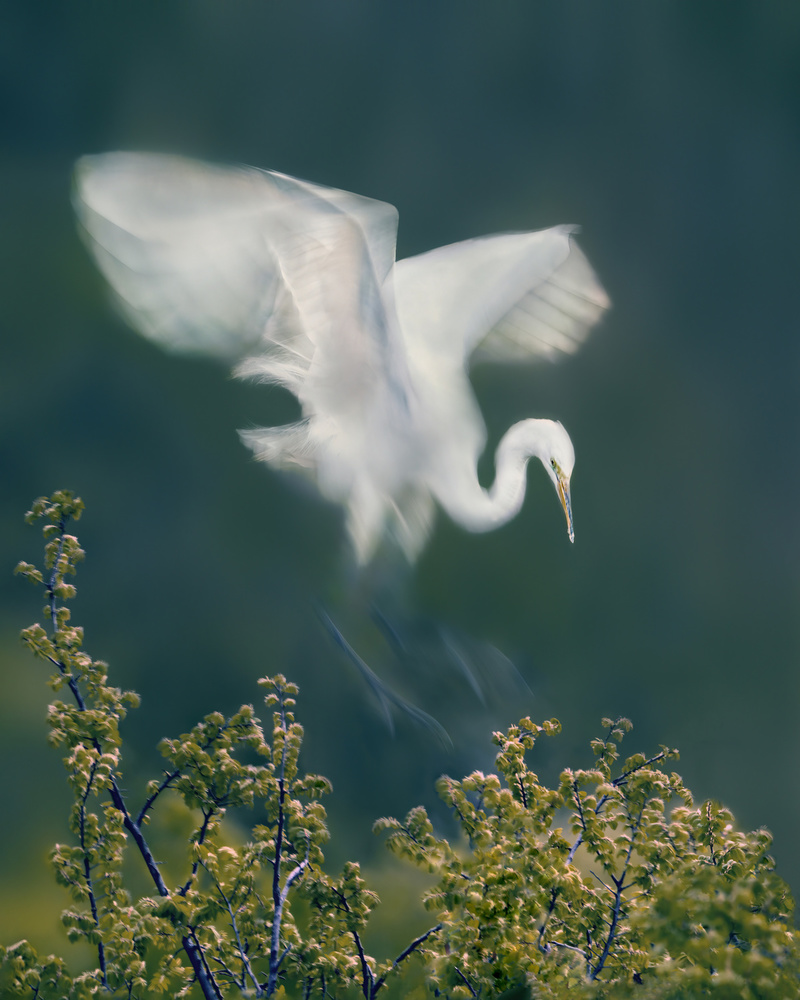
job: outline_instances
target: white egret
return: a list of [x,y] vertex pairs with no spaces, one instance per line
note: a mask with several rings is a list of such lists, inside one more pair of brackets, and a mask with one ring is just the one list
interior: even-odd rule
[[512,363],[573,353],[609,303],[588,262],[572,240],[573,226],[471,239],[395,262],[397,211],[386,203],[254,168],[213,166],[165,155],[112,153],[83,158],[77,163],[74,204],[90,248],[132,326],[168,349],[210,353],[235,362],[237,374],[288,387],[301,403],[302,419],[288,425],[239,432],[256,456],[277,467],[305,469],[314,475],[322,495],[344,505],[357,560],[367,563],[384,533],[392,536],[412,561],[431,530],[435,502],[469,531],[491,530],[515,516],[524,501],[527,460],[540,458],[556,489],[574,539],[569,485],[575,457],[571,440],[559,421],[527,418],[509,429],[497,447],[494,485],[483,489],[475,468],[486,441],[485,427],[466,372],[472,359]]

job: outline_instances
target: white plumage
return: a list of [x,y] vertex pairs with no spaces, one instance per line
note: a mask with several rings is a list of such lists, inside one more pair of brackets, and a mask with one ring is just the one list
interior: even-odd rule
[[436,500],[452,518],[474,532],[491,529],[514,517],[523,502],[527,459],[539,457],[557,489],[573,538],[569,486],[574,459],[571,441],[559,422],[529,419],[512,426],[498,446],[495,484],[487,491],[478,482],[476,464],[485,444],[485,428],[466,373],[471,358],[510,363],[574,352],[609,302],[568,226],[468,240],[395,262],[396,209],[384,203],[256,168],[211,166],[172,156],[113,153],[81,159],[76,166],[75,207],[89,246],[131,325],[168,349],[213,354],[234,364],[238,374],[289,388],[300,401],[303,419],[287,426],[240,432],[257,457],[281,468],[300,467],[312,472],[323,495],[347,506],[349,530],[359,562],[367,562],[384,533],[389,533],[412,560],[430,532]]

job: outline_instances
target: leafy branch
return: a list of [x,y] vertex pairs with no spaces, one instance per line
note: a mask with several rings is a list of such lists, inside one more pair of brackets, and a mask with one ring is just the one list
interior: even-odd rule
[[[668,748],[619,760],[619,747],[632,725],[624,718],[602,720],[604,734],[591,742],[592,767],[563,770],[555,788],[542,783],[527,762],[539,739],[561,732],[557,719],[537,724],[527,718],[495,736],[496,773],[441,778],[437,789],[459,823],[463,838],[455,845],[437,836],[424,808],[375,823],[391,851],[436,877],[423,899],[435,920],[391,961],[378,962],[367,952],[367,924],[379,901],[352,861],[335,877],[322,867],[328,833],[322,797],[332,791],[326,779],[299,770],[304,728],[293,717],[298,689],[281,674],[260,680],[273,721],[267,731],[249,704],[228,717],[213,711],[182,736],[160,742],[165,771],[145,787],[138,813],[123,794],[121,723],[139,697],[109,685],[107,667],[83,651],[83,630],[71,624],[68,602],[76,595],[72,577],[84,553],[67,527],[81,515],[81,501],[64,491],[34,502],[28,521],[44,520],[44,569],[21,562],[16,571],[45,590],[44,620],[21,633],[29,650],[52,667],[51,687],[71,693],[66,703],[56,697],[49,709],[50,742],[62,750],[73,799],[69,822],[72,843],[56,845],[50,857],[58,880],[73,898],[61,916],[69,938],[92,946],[95,966],[74,976],[60,956],[39,957],[25,940],[0,951],[0,996],[44,1000],[85,1000],[94,996],[250,997],[376,997],[416,962],[426,978],[401,994],[405,997],[540,1000],[675,1000],[688,996],[779,999],[800,994],[800,949],[792,922],[793,901],[770,856],[768,831],[739,832],[730,811],[710,801],[697,808],[679,776],[661,768],[678,753]],[[166,873],[147,838],[150,823],[165,824],[163,802],[176,801],[192,825],[179,877]],[[156,894],[133,898],[125,885],[123,859],[129,849],[142,858]],[[256,809],[260,817],[245,844],[235,843],[225,819],[230,809]]]
[[[800,984],[800,957],[792,920],[793,902],[784,883],[775,874],[766,831],[738,832],[728,811],[710,802],[697,809],[678,775],[664,773],[660,766],[678,752],[665,748],[649,756],[634,754],[617,769],[618,745],[632,726],[627,719],[603,720],[605,736],[593,741],[594,767],[563,771],[556,789],[543,785],[525,761],[539,737],[560,732],[556,719],[539,725],[525,718],[505,733],[495,733],[497,774],[475,772],[460,781],[440,778],[439,792],[459,822],[468,850],[456,850],[435,835],[424,809],[413,809],[404,821],[388,818],[377,822],[392,852],[439,876],[437,884],[426,894],[425,905],[436,913],[443,929],[426,947],[429,981],[435,984],[435,995],[444,998],[537,997],[553,1000],[640,997],[677,1000],[686,996],[757,996],[776,1000],[797,994]],[[566,815],[573,838],[567,839],[560,824]]]
[[[60,958],[39,959],[26,941],[0,952],[1,995],[80,999],[109,991],[137,998],[159,994],[185,996],[198,991],[207,1000],[222,1000],[230,988],[258,997],[284,996],[287,986],[328,997],[331,981],[354,984],[372,999],[433,930],[410,944],[393,964],[378,969],[363,949],[361,931],[378,898],[364,889],[356,865],[349,865],[337,882],[324,872],[322,846],[329,837],[320,798],[331,790],[325,778],[300,773],[298,763],[304,732],[293,716],[298,689],[282,675],[261,680],[267,706],[273,709],[270,739],[250,705],[243,706],[230,718],[214,712],[177,739],[164,739],[159,747],[168,764],[161,778],[150,782],[138,813],[129,807],[123,790],[120,724],[129,709],[138,706],[138,695],[109,686],[106,666],[83,651],[83,630],[71,624],[67,602],[76,595],[70,577],[85,554],[68,528],[84,510],[81,501],[65,491],[35,501],[26,520],[44,520],[45,570],[20,562],[17,572],[46,590],[45,625],[36,624],[24,630],[21,638],[32,652],[55,668],[50,683],[54,690],[69,689],[73,704],[55,700],[49,711],[50,742],[61,749],[75,801],[69,822],[76,843],[56,846],[51,857],[59,882],[69,889],[78,905],[62,914],[71,940],[83,940],[95,948],[97,967],[72,978]],[[177,796],[196,822],[187,847],[188,873],[172,887],[144,832],[165,796]],[[123,857],[130,844],[142,858],[157,895],[132,901],[123,883]],[[225,816],[230,808],[252,808],[258,804],[265,818],[252,829],[252,840],[238,849],[227,842]],[[294,896],[311,900],[320,912],[307,929],[298,924],[290,902]],[[342,948],[342,935],[333,932],[345,907],[354,951]]]

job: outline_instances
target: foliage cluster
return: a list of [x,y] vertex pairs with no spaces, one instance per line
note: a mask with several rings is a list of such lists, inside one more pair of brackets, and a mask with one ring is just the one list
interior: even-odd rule
[[[161,741],[165,772],[148,786],[137,813],[123,792],[120,724],[138,696],[108,685],[107,667],[83,651],[83,630],[71,624],[67,603],[76,593],[69,581],[84,553],[66,527],[82,512],[82,502],[64,491],[36,501],[26,518],[45,521],[45,571],[22,562],[16,570],[46,590],[45,621],[22,631],[26,645],[53,668],[51,687],[72,697],[50,705],[50,742],[62,750],[74,801],[70,817],[71,843],[55,845],[51,859],[57,878],[73,898],[62,917],[69,939],[89,944],[97,962],[76,975],[59,956],[39,957],[27,941],[0,950],[0,995],[48,1000],[99,996],[308,997],[363,996],[369,1000],[402,976],[412,955],[424,963],[425,983],[414,988],[418,996],[490,998],[698,997],[779,998],[798,995],[800,958],[787,888],[774,872],[768,832],[739,833],[729,812],[709,802],[696,809],[680,778],[660,766],[678,754],[665,748],[650,758],[634,755],[618,765],[619,743],[631,723],[604,719],[605,736],[592,742],[594,764],[586,770],[565,770],[550,790],[525,763],[538,737],[560,731],[555,719],[538,726],[528,719],[496,735],[498,774],[440,779],[439,792],[453,810],[465,836],[458,846],[437,837],[423,808],[413,809],[404,821],[380,819],[390,849],[437,877],[424,902],[437,921],[392,961],[376,962],[365,950],[364,931],[378,899],[367,887],[355,862],[334,877],[325,872],[322,847],[329,837],[321,797],[331,790],[327,779],[298,770],[303,729],[293,718],[297,688],[281,675],[261,680],[273,719],[269,738],[250,705],[228,718],[214,712],[180,738]],[[146,834],[159,804],[176,795],[193,816],[182,881],[168,886]],[[153,895],[135,897],[125,885],[123,858],[128,849],[140,855],[153,884]],[[258,806],[259,817],[246,844],[237,844],[223,821],[228,809]]]
[[550,1000],[579,997],[685,998],[689,997],[778,998],[798,995],[800,968],[796,937],[791,925],[792,901],[767,852],[772,839],[767,831],[737,832],[730,812],[709,801],[694,809],[691,794],[676,773],[666,773],[658,766],[678,753],[665,747],[651,758],[633,754],[616,769],[619,742],[632,725],[627,719],[603,720],[606,735],[591,742],[595,758],[592,768],[562,771],[558,787],[549,790],[528,767],[524,758],[539,736],[559,733],[557,719],[538,725],[526,718],[506,733],[495,733],[498,774],[473,773],[461,781],[441,777],[438,792],[457,815],[467,846],[460,851],[436,836],[423,808],[413,809],[403,822],[384,818],[376,826],[389,832],[389,848],[438,876],[438,883],[425,897],[425,906],[437,913],[443,930],[425,946],[430,986],[445,997],[530,996]]

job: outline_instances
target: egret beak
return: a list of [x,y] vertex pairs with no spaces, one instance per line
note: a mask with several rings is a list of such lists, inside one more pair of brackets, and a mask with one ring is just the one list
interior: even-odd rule
[[570,541],[574,543],[574,530],[571,506],[570,488],[569,479],[558,471],[556,472],[557,486],[557,493],[566,517],[568,533]]

